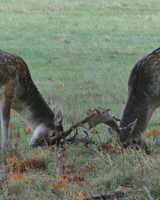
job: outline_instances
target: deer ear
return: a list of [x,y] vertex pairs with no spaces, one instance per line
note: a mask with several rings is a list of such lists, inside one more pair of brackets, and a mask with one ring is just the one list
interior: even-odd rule
[[60,110],[56,113],[56,114],[54,118],[55,125],[57,126],[61,126],[62,120],[62,114]]
[[127,132],[131,134],[132,134],[133,131],[136,125],[137,121],[137,118],[136,120],[130,123],[126,128]]
[[111,128],[109,127],[108,129],[109,133],[115,137],[117,137],[117,132],[116,132]]

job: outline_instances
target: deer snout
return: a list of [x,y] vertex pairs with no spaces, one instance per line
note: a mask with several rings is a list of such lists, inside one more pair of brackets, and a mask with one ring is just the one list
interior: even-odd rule
[[34,138],[36,139],[31,139],[29,145],[30,147],[34,147],[43,146],[49,143],[49,139],[47,138]]
[[38,146],[39,146],[39,144],[37,140],[37,138],[32,138],[29,143],[29,146],[34,148]]
[[31,143],[28,145],[32,148],[36,148],[38,145],[39,147],[38,143]]

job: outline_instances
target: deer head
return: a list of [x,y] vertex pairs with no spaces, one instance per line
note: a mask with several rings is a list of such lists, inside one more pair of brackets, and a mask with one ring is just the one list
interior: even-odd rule
[[119,127],[119,129],[120,130],[116,131],[111,128],[108,128],[109,133],[114,136],[118,144],[125,148],[130,147],[136,149],[138,149],[140,147],[145,150],[147,154],[150,154],[150,150],[147,145],[143,138],[142,139],[142,135],[139,130],[136,129],[137,119],[135,119],[135,120],[127,125],[128,126],[123,127]]
[[52,124],[46,124],[42,123],[35,129],[34,134],[30,141],[30,146],[34,147],[38,146],[42,146],[46,144],[50,145],[51,139],[53,140],[54,137],[55,141],[58,141],[58,139],[62,138],[63,131],[62,120],[62,115],[61,111],[58,111],[55,116]]

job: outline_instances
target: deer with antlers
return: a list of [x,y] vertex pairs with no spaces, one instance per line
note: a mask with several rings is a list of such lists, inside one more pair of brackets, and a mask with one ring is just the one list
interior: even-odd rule
[[56,115],[53,112],[49,107],[39,92],[37,88],[31,78],[29,70],[27,65],[21,57],[14,55],[8,53],[0,50],[0,109],[2,133],[2,138],[1,147],[4,148],[7,146],[8,134],[8,127],[10,115],[11,108],[16,111],[29,126],[30,128],[34,130],[34,134],[30,142],[30,146],[37,144],[41,145],[44,141],[49,142],[51,136],[61,135],[63,131],[62,120],[62,115],[59,110]]
[[2,51],[0,51],[0,115],[2,132],[2,136],[1,147],[4,148],[7,146],[8,140],[8,127],[10,116],[11,109],[15,110],[34,132],[33,136],[30,141],[30,146],[34,146],[48,144],[48,145],[58,143],[62,139],[66,138],[75,128],[84,124],[88,122],[90,127],[91,128],[96,125],[100,123],[106,123],[112,127],[117,132],[118,128],[115,123],[115,120],[111,117],[107,111],[102,112],[98,110],[83,120],[75,124],[66,131],[63,130],[62,121],[62,114],[59,110],[56,115],[55,115],[39,92],[32,79],[27,65],[21,57]]
[[145,149],[146,153],[150,154],[150,150],[142,137],[142,134],[146,128],[155,109],[160,106],[160,47],[148,55],[139,60],[132,70],[128,82],[128,97],[123,113],[120,124],[119,130],[117,131],[113,130],[109,127],[109,132],[118,136],[120,140],[124,147],[132,146],[136,145],[140,146]]

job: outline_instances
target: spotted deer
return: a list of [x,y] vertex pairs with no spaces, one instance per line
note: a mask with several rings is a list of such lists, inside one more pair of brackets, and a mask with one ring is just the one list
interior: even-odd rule
[[0,115],[2,131],[2,136],[1,147],[4,148],[7,146],[8,134],[8,127],[10,116],[11,109],[15,110],[21,117],[29,126],[30,128],[34,130],[34,134],[30,141],[30,146],[35,146],[36,144],[41,145],[45,142],[49,142],[50,138],[57,135],[61,135],[63,131],[62,120],[62,116],[61,111],[58,111],[56,115],[54,113],[47,104],[35,85],[32,79],[27,65],[21,57],[2,51],[0,51]]
[[109,128],[109,132],[112,134],[118,135],[119,139],[125,148],[126,147],[136,145],[138,145],[145,149],[146,153],[151,153],[146,143],[142,137],[142,134],[145,130],[155,109],[160,106],[160,47],[148,55],[139,60],[133,68],[130,75],[128,82],[128,96],[121,120],[120,125],[120,129],[116,132]]

